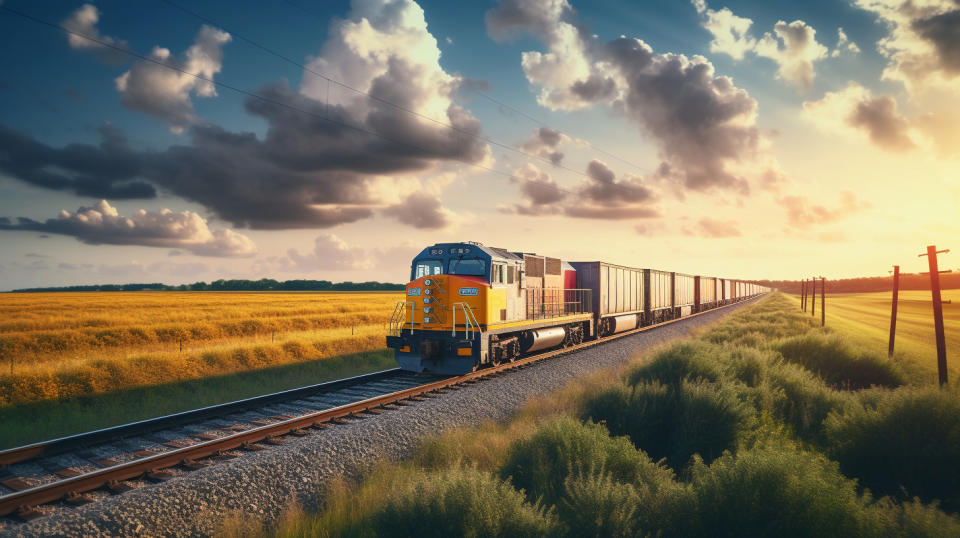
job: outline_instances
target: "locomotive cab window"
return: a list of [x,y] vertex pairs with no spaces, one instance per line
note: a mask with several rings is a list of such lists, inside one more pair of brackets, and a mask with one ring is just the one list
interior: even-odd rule
[[492,266],[490,282],[492,284],[502,284],[504,281],[504,266],[501,264],[493,264]]
[[414,268],[414,274],[412,280],[425,276],[442,274],[442,262],[435,260],[422,260],[417,262]]
[[481,276],[487,276],[486,263],[483,259],[452,259],[449,263],[449,274],[456,275]]

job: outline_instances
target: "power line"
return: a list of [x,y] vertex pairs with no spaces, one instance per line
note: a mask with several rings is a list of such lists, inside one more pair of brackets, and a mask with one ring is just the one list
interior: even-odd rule
[[[180,73],[217,86],[258,100],[267,103],[312,116],[326,122],[338,125],[374,136],[398,145],[430,153],[428,148],[405,141],[394,139],[375,131],[356,125],[330,118],[324,115],[267,97],[252,91],[246,90],[181,68],[141,54],[127,48],[117,46],[99,39],[68,29],[60,24],[41,19],[0,4],[1,10],[38,24],[56,29],[71,35],[79,37],[124,54]],[[513,174],[458,157],[453,157],[450,159],[511,179],[519,179]],[[542,183],[543,187],[548,187],[560,192],[573,195],[578,193],[563,188],[556,184]],[[589,178],[588,175],[572,169],[566,168],[570,171]]]
[[[588,140],[580,137],[575,137],[568,133],[555,128],[527,113],[497,99],[487,93],[474,88],[466,88],[470,91],[490,101],[543,127],[549,128],[569,138],[584,141],[588,146],[596,151],[642,171],[646,170],[644,167],[595,145]],[[291,0],[282,0],[287,4],[318,19],[325,19],[321,15],[304,7],[298,3]],[[531,155],[524,152],[520,152],[530,157],[539,159],[547,162],[547,160],[535,155]],[[160,0],[168,4],[175,5],[171,0]],[[316,75],[327,79],[324,75],[314,73]],[[553,164],[561,168],[567,168],[561,165]],[[363,94],[364,92],[350,88]],[[676,182],[673,178],[666,179]]]
[[379,103],[387,105],[403,112],[451,129],[461,134],[525,156],[585,177],[590,177],[588,174],[561,164],[555,163],[544,157],[527,152],[505,143],[467,131],[454,125],[410,109],[376,96],[320,73],[307,66],[253,40],[207,17],[189,9],[172,0],[159,0],[162,2],[204,22],[222,29],[230,34],[268,54],[300,68],[313,75],[326,81],[364,96]]

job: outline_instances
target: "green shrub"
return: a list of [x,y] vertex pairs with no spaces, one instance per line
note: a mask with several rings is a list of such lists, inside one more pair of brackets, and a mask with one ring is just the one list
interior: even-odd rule
[[787,339],[778,344],[777,348],[786,360],[800,365],[812,371],[823,378],[827,382],[843,388],[860,389],[873,386],[896,387],[906,383],[907,377],[903,369],[887,358],[868,352],[858,350],[839,335],[827,335],[820,333],[811,333]]
[[828,451],[848,476],[858,477],[861,483],[879,494],[903,495],[917,496],[925,501],[940,499],[948,510],[960,510],[960,398],[956,392],[934,388],[904,388],[893,390],[873,390],[863,396],[864,404],[830,416],[825,423]]
[[568,476],[565,481],[565,494],[559,506],[559,514],[565,533],[569,536],[602,536],[619,537],[636,536],[639,532],[641,514],[648,509],[634,486],[630,484],[618,482],[609,474],[602,472],[590,472],[577,476]]
[[789,446],[767,446],[741,451],[736,455],[726,454],[708,466],[698,461],[692,466],[691,486],[685,499],[679,504],[668,534],[689,536],[874,536],[886,530],[881,515],[871,508],[856,493],[855,482],[842,476],[834,463],[819,455]]
[[[374,507],[367,518],[376,536],[501,536],[505,537],[550,535],[556,532],[556,519],[554,514],[526,501],[522,494],[503,481],[487,473],[471,468],[454,468],[438,472],[416,473],[407,480],[394,485],[394,489],[382,492],[385,498],[382,506]],[[339,535],[332,530],[330,535]]]
[[566,478],[572,474],[579,475],[593,469],[601,468],[614,480],[620,483],[642,484],[654,493],[666,488],[675,487],[672,471],[654,462],[645,454],[637,450],[626,438],[612,438],[603,426],[595,424],[584,424],[570,417],[560,417],[542,425],[533,436],[515,443],[509,450],[501,471],[502,477],[511,479],[514,486],[525,491],[529,500],[542,499],[549,504],[556,504],[565,490]]
[[935,505],[924,505],[917,498],[900,505],[890,502],[884,502],[877,508],[885,510],[889,514],[893,514],[896,519],[893,524],[898,530],[897,535],[905,537],[927,537],[934,538],[946,536],[960,536],[960,521],[957,517],[946,514]]
[[772,415],[777,419],[791,426],[797,436],[808,441],[818,439],[822,432],[823,423],[831,412],[838,411],[853,403],[853,398],[850,394],[834,390],[828,386],[818,377],[809,371],[797,365],[781,362],[770,367],[767,373],[765,390],[771,395]]
[[613,435],[628,435],[637,448],[645,451],[654,459],[664,458],[671,467],[678,470],[683,468],[694,453],[711,462],[725,450],[733,449],[752,422],[753,414],[737,397],[733,391],[715,384],[683,382],[671,388],[658,383],[643,383],[630,389],[621,385],[600,393],[585,403],[585,417],[597,422],[605,423]]
[[717,359],[717,355],[725,352],[723,348],[699,341],[688,341],[673,346],[666,350],[659,353],[650,361],[632,370],[628,375],[628,384],[632,386],[647,382],[657,381],[664,384],[675,385],[685,380],[692,381],[704,381],[715,382],[719,381],[723,374],[721,366]]

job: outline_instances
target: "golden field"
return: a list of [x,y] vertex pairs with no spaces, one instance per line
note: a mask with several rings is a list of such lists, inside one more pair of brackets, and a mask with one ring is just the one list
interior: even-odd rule
[[[888,344],[891,308],[891,292],[848,293],[826,294],[826,325],[876,352],[886,354]],[[935,382],[937,374],[937,365],[931,295],[929,291],[900,291],[899,295],[895,347],[895,357],[928,382]],[[948,370],[951,379],[955,382],[960,373],[960,290],[942,290],[942,300],[952,302],[943,304],[943,308]],[[820,320],[820,298],[818,294],[815,319]],[[793,299],[799,302],[799,298],[794,295]]]
[[386,324],[401,293],[221,292],[99,292],[6,294],[0,308],[0,407],[190,380],[385,348]]

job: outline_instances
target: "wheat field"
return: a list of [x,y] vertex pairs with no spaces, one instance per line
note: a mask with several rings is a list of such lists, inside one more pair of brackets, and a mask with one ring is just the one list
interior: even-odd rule
[[58,293],[6,294],[0,308],[0,406],[19,405],[209,377],[381,349],[389,317],[401,294],[394,293],[230,292],[109,292],[101,293]]

